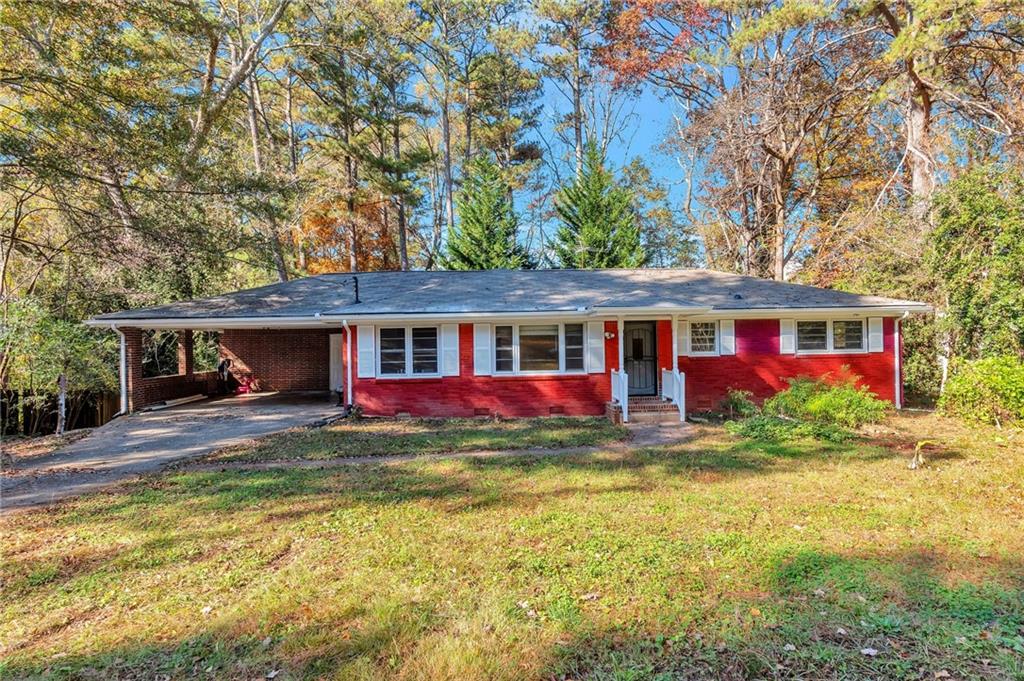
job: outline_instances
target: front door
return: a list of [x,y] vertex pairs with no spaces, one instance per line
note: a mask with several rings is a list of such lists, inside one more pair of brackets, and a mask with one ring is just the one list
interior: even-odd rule
[[657,395],[656,350],[655,322],[626,322],[624,326],[623,340],[624,344],[625,368],[628,375],[629,389],[629,395]]

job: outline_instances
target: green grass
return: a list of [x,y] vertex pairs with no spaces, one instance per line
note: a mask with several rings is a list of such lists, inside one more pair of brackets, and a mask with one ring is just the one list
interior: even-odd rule
[[[14,514],[0,519],[3,542],[0,677],[257,679],[280,669],[276,678],[413,679],[931,678],[945,670],[955,678],[1020,678],[1024,671],[1024,469],[1019,434],[963,430],[945,419],[901,417],[873,439],[837,443],[749,441],[706,427],[687,443],[665,448],[574,456],[428,460],[322,469],[169,473],[53,508]],[[905,466],[915,440],[940,441],[917,472]]]
[[625,438],[627,429],[614,425],[606,418],[551,417],[513,420],[483,419],[356,419],[342,421],[326,427],[272,436],[252,445],[227,449],[212,455],[208,460],[221,461],[256,461],[302,459],[320,460],[335,458],[380,455],[419,454],[534,448],[555,448],[603,445]]

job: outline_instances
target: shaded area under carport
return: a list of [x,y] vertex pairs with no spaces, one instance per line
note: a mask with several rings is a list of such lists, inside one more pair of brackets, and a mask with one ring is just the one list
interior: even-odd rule
[[155,471],[172,462],[199,457],[221,448],[241,443],[256,437],[297,427],[321,423],[340,416],[342,412],[330,395],[325,393],[260,393],[190,403],[157,411],[138,413],[122,417],[96,429],[86,437],[49,454],[25,462],[0,479],[0,510],[47,503],[93,491],[128,478]]

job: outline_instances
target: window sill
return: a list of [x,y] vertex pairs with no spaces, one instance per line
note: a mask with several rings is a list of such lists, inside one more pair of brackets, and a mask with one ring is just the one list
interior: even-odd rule
[[806,356],[841,355],[846,355],[869,354],[868,350],[846,350],[841,349],[837,350],[799,350],[795,353],[797,357]]

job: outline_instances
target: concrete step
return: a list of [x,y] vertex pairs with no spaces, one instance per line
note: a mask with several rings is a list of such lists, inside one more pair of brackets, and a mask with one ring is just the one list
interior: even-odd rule
[[680,423],[679,411],[675,409],[671,411],[639,411],[635,412],[631,409],[629,413],[629,423]]

